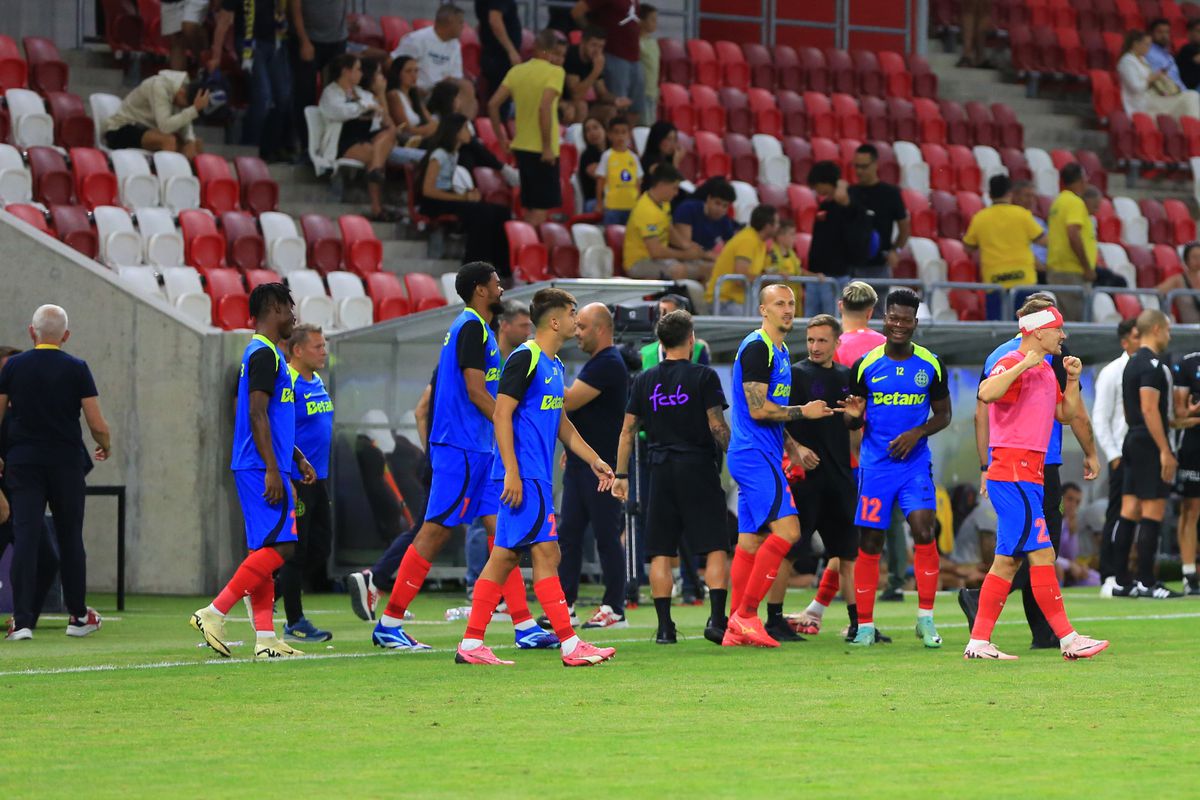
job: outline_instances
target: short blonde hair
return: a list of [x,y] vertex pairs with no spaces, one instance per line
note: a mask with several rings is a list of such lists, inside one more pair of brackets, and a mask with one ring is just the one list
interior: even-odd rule
[[1023,305],[1017,312],[1017,317],[1020,318],[1049,308],[1056,307],[1055,303],[1044,296],[1030,296]]
[[844,308],[851,311],[862,311],[874,307],[878,301],[878,295],[875,289],[867,283],[862,281],[851,281],[842,290],[841,299]]

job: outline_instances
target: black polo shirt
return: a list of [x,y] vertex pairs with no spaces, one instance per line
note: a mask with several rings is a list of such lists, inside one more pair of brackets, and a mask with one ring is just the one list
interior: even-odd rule
[[[820,465],[809,474],[813,479],[839,479],[846,482],[852,481],[850,458],[850,434],[842,415],[840,413],[818,420],[800,419],[787,423],[786,430],[796,442],[812,450],[820,460]],[[807,359],[792,366],[792,392],[789,404],[802,405],[815,400],[822,400],[832,408],[851,394],[851,369],[835,362],[827,369]]]
[[8,395],[10,406],[5,415],[9,419],[6,464],[13,465],[81,466],[90,470],[91,462],[83,442],[80,420],[83,399],[99,396],[87,363],[56,348],[40,347],[11,357],[0,372],[0,394]]
[[[628,395],[628,370],[618,348],[611,346],[595,353],[582,368],[577,378],[599,391],[599,395],[584,406],[569,413],[569,418],[583,438],[606,463],[612,464],[616,458],[619,437]],[[572,453],[568,453],[568,460],[577,463],[583,463]]]
[[1140,389],[1144,387],[1159,390],[1158,404],[1162,422],[1165,432],[1169,423],[1168,410],[1172,384],[1169,365],[1165,357],[1156,353],[1148,347],[1142,347],[1130,358],[1123,372],[1122,385],[1122,393],[1124,413],[1130,432],[1138,431],[1144,433],[1147,429],[1140,402]]
[[717,459],[719,452],[708,423],[708,411],[713,408],[724,410],[728,405],[717,373],[709,367],[681,359],[664,360],[643,372],[634,379],[626,412],[638,417],[642,428],[646,431],[648,448],[652,454],[663,454],[668,457],[694,455],[710,460]]
[[882,265],[886,263],[887,252],[892,249],[894,224],[909,217],[899,188],[888,183],[880,182],[870,186],[860,185],[849,186],[848,192],[852,202],[865,208],[871,219],[871,225],[878,235],[879,248],[874,257],[868,259],[867,265]]

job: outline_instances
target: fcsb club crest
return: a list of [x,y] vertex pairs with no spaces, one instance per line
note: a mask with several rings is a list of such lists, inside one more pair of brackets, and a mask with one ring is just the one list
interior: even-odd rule
[[924,370],[920,370],[916,375],[914,379],[916,386],[923,388],[927,386],[929,382],[929,376],[928,372]]

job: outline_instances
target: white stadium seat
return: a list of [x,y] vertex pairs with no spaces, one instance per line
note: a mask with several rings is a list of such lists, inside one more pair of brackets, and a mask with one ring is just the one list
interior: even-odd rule
[[774,137],[766,134],[753,134],[752,143],[760,167],[759,182],[781,187],[786,187],[790,182],[791,165],[789,159],[783,154],[781,142]]
[[1054,166],[1052,158],[1044,149],[1033,147],[1027,147],[1024,152],[1028,165],[1032,172],[1037,193],[1053,197],[1058,194],[1060,181],[1058,170]]
[[1121,241],[1126,244],[1145,247],[1149,245],[1148,232],[1148,220],[1144,217],[1136,200],[1128,197],[1112,197],[1112,203],[1115,214],[1121,222]]
[[184,264],[184,246],[182,237],[176,228],[170,210],[160,207],[136,208],[134,215],[143,243],[144,250],[143,255],[145,263],[158,267],[179,266]]
[[979,189],[980,194],[987,194],[988,184],[990,178],[996,175],[1008,175],[1008,170],[1004,166],[997,150],[991,146],[977,145],[971,150],[981,173],[981,185]]
[[0,144],[0,203],[4,204],[13,203],[28,203],[32,197],[32,184],[30,172],[25,165],[20,152],[12,145]]
[[324,327],[334,327],[335,311],[333,300],[326,294],[320,274],[313,270],[302,269],[289,272],[285,277],[297,304],[297,315],[300,321]]
[[114,172],[118,180],[121,204],[128,208],[148,207],[158,205],[160,200],[160,187],[158,179],[151,173],[150,166],[144,151],[137,149],[122,149],[109,152]]
[[457,275],[454,271],[441,274],[440,282],[442,291],[449,305],[463,305],[462,299],[458,296],[456,288],[456,281]]
[[212,305],[209,296],[203,292],[198,272],[190,267],[169,267],[162,270],[164,285],[168,301],[187,317],[204,325],[211,325],[212,313]]
[[898,141],[893,144],[893,151],[901,170],[901,187],[913,189],[926,195],[930,194],[929,168],[924,162],[919,147],[913,143],[902,141]]
[[4,93],[12,123],[12,131],[13,143],[22,149],[39,145],[54,146],[54,127],[52,117],[47,113],[41,97],[35,92],[25,89],[12,88]]
[[94,93],[89,96],[89,103],[95,130],[95,146],[107,152],[108,148],[101,133],[103,124],[107,119],[118,111],[122,101],[120,97],[105,93]]
[[155,171],[159,180],[161,195],[161,204],[175,213],[187,209],[199,208],[200,196],[200,185],[186,157],[177,152],[157,151],[153,156]]
[[117,271],[122,283],[137,292],[165,300],[165,294],[159,284],[153,269],[143,266],[120,266]]
[[357,275],[344,271],[334,271],[326,275],[331,296],[335,305],[338,327],[344,329],[360,328],[373,324],[373,302],[366,296],[362,281]]
[[304,239],[299,235],[294,221],[289,215],[279,212],[265,212],[260,215],[259,220],[267,250],[267,260],[270,268],[282,275],[286,275],[294,271],[304,269],[306,265],[307,251]]
[[603,231],[599,226],[581,223],[571,225],[572,236],[580,255],[580,278],[611,278],[614,272],[614,255],[606,243]]
[[93,214],[97,230],[99,260],[111,266],[121,266],[140,265],[142,261],[142,241],[133,224],[128,212],[123,208],[115,206],[99,206],[94,209]]
[[730,181],[735,192],[734,215],[737,222],[744,225],[749,223],[750,215],[753,210],[760,202],[755,187],[742,181]]

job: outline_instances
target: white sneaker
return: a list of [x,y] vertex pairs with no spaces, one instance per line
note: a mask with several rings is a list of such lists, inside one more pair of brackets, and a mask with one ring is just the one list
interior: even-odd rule
[[607,605],[602,605],[589,620],[581,626],[586,629],[595,628],[609,628],[613,629],[628,628],[629,624],[624,616],[616,615],[613,609]]
[[1091,658],[1107,648],[1110,642],[1106,640],[1097,640],[1081,635],[1077,635],[1070,645],[1059,645],[1064,660],[1074,660]]
[[1113,598],[1113,590],[1118,587],[1118,586],[1115,576],[1108,576],[1101,586],[1099,593],[1101,598]]
[[19,629],[10,629],[5,638],[8,641],[33,640],[33,634],[31,628],[21,628]]
[[88,606],[86,614],[83,618],[71,617],[66,630],[66,635],[73,637],[85,637],[100,629],[102,622],[101,616],[92,608]]
[[1007,654],[1000,651],[990,641],[981,645],[972,646],[969,642],[964,651],[963,655],[964,659],[1001,660],[1017,660],[1018,656]]
[[255,659],[269,659],[295,657],[303,655],[303,651],[293,648],[289,644],[274,637],[257,640],[254,655]]

